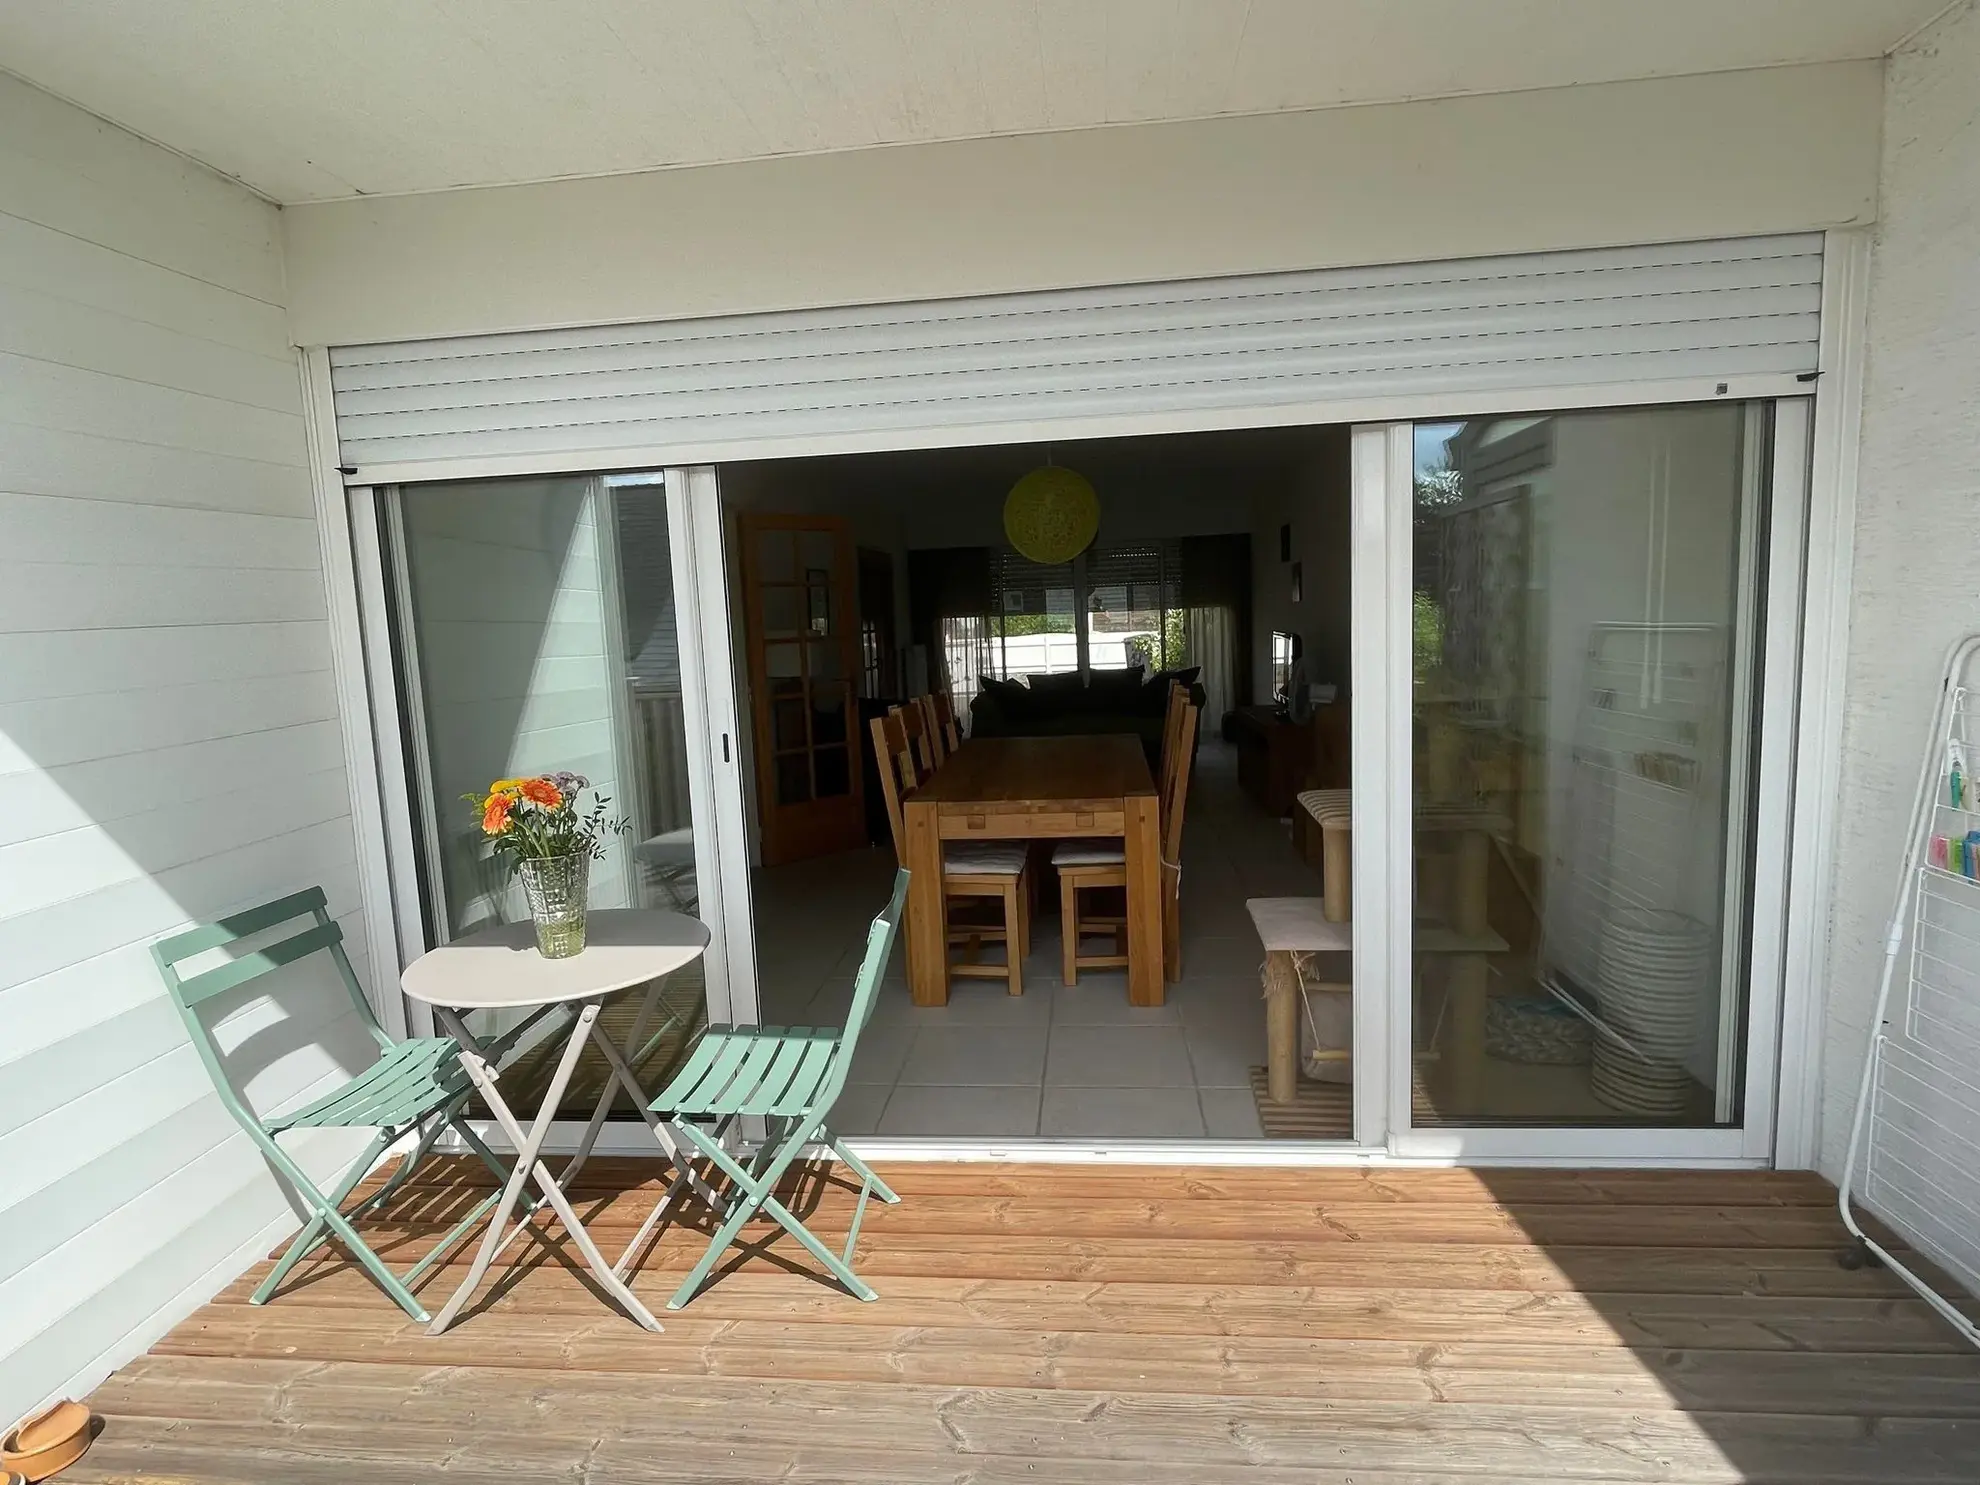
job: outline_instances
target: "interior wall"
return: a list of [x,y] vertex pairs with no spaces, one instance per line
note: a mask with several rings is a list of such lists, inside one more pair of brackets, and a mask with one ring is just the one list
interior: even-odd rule
[[535,328],[1805,230],[1867,222],[1875,212],[1880,63],[1867,60],[1370,106],[875,149],[519,186],[306,204],[284,212],[293,335],[298,344],[325,345]]
[[[1350,429],[1331,428],[1317,431],[1322,442],[1281,479],[1259,482],[1249,502],[1253,580],[1252,670],[1254,699],[1263,704],[1272,698],[1271,635],[1274,629],[1299,635],[1311,681],[1337,684],[1344,699],[1349,689],[1351,628]],[[1291,563],[1300,563],[1301,595],[1297,604],[1292,599]],[[1280,526],[1291,526],[1290,560],[1281,560]]]
[[1980,630],[1980,597],[1972,559],[1980,505],[1980,174],[1980,10],[1969,0],[1889,60],[1884,134],[1882,212],[1873,247],[1868,318],[1868,351],[1859,460],[1836,856],[1828,948],[1819,1159],[1824,1174],[1839,1177],[1873,1009],[1895,876],[1944,654],[1954,639]]
[[[235,185],[0,74],[0,637],[0,1284],[0,1424],[56,1393],[81,1395],[254,1261],[296,1221],[260,1156],[222,1109],[149,959],[148,943],[189,923],[320,883],[362,975],[368,970],[297,365],[286,337],[276,211]],[[312,1044],[292,1055],[264,1052],[249,1081],[261,1107],[316,1096],[347,1060],[374,1055],[337,987],[297,979],[291,969],[225,1010],[233,1040],[294,1011]],[[293,1142],[305,1165],[327,1174],[360,1145],[332,1132]]]

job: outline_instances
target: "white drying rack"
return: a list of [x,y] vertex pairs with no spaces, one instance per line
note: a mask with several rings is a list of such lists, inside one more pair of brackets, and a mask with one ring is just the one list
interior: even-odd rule
[[1980,1345],[1980,1330],[1931,1278],[1867,1233],[1858,1219],[1858,1209],[1875,1215],[1946,1279],[1980,1295],[1980,881],[1933,862],[1933,837],[1962,837],[1980,827],[1979,789],[1969,784],[1957,806],[1951,798],[1950,767],[1957,755],[1967,770],[1980,763],[1980,692],[1968,683],[1968,672],[1980,650],[1980,634],[1951,648],[1913,806],[1839,1197],[1842,1220],[1864,1250],[1882,1260],[1974,1345]]

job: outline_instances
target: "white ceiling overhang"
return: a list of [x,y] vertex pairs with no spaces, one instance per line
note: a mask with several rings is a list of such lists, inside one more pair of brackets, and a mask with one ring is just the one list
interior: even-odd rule
[[281,203],[531,181],[880,146],[1519,90],[1882,56],[1942,11],[1946,0],[1151,0],[536,0],[18,0],[0,8],[0,66],[113,122],[201,161]]

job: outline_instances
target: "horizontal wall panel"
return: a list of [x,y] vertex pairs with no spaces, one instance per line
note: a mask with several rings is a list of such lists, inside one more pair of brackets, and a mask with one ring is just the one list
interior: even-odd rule
[[331,352],[341,458],[363,480],[369,465],[639,449],[649,456],[742,441],[864,439],[885,433],[1145,411],[1195,411],[1393,395],[1794,374],[1815,370],[1822,268],[1820,235],[1804,235],[1314,272],[354,347]]
[[[285,337],[278,213],[239,187],[3,75],[0,79],[0,644],[0,1102],[0,1424],[29,1412],[52,1395],[80,1396],[263,1252],[296,1215],[267,1164],[227,1116],[152,963],[148,944],[163,934],[317,883],[346,925],[355,969],[368,978],[350,801],[296,362]],[[260,1031],[249,1093],[272,1106],[312,1095],[337,1073],[331,1042],[371,1055],[341,984],[303,983],[298,964],[238,992]],[[329,1174],[350,1141],[294,1141],[313,1173]]]

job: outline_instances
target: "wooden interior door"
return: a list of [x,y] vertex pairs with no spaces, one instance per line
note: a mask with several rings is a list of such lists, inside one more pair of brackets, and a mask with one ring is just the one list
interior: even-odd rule
[[837,517],[746,513],[739,520],[748,658],[764,865],[771,865],[859,847],[867,843],[856,698],[860,662],[856,565],[849,524]]

